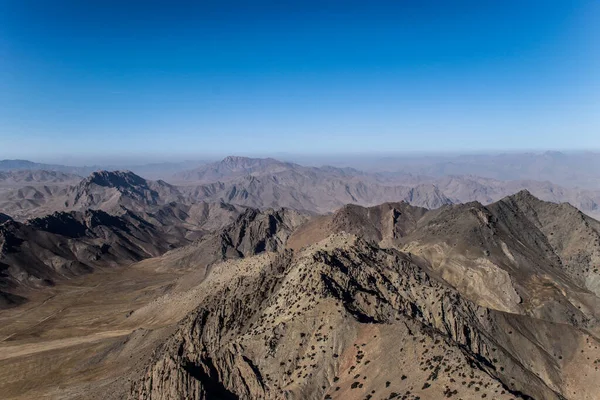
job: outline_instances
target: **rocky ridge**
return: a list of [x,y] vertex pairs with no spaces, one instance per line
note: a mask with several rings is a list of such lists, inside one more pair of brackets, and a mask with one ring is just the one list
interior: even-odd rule
[[[474,398],[478,392],[495,398],[592,399],[598,390],[596,365],[591,360],[598,356],[597,339],[579,328],[482,307],[465,298],[436,274],[426,261],[392,249],[384,249],[355,237],[344,234],[332,236],[295,254],[290,252],[272,256],[259,262],[242,261],[213,272],[204,283],[207,290],[200,307],[182,321],[176,334],[157,350],[143,376],[131,387],[130,399],[214,398],[360,398],[368,395],[387,398]],[[406,368],[388,358],[387,352],[400,348],[398,357],[420,368]]]

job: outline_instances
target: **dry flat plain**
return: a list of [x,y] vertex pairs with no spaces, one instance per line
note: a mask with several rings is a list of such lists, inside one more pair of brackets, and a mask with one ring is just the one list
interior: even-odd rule
[[65,284],[33,293],[25,306],[1,311],[0,319],[0,397],[10,399],[55,398],[107,398],[122,396],[129,385],[123,378],[133,367],[144,363],[152,350],[151,346],[171,332],[172,325],[189,309],[183,301],[178,303],[178,313],[174,312],[169,315],[167,310],[158,317],[150,314],[144,319],[129,318],[131,312],[144,306],[158,297],[168,294],[183,271],[158,272],[153,263],[148,261],[127,267],[122,267],[75,278]]

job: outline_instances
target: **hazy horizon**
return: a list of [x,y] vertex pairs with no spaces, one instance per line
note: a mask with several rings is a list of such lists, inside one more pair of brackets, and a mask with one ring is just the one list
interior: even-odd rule
[[463,157],[476,156],[526,155],[541,155],[553,153],[560,153],[568,155],[600,155],[600,150],[585,150],[523,149],[525,150],[504,151],[438,152],[384,152],[350,153],[309,154],[285,152],[269,153],[240,153],[232,152],[226,153],[178,155],[153,154],[145,155],[129,155],[80,157],[76,156],[53,156],[6,158],[0,158],[0,161],[29,161],[34,163],[80,167],[117,167],[138,166],[155,164],[204,163],[218,162],[229,156],[264,159],[269,158],[306,165],[323,166],[327,165],[342,166],[352,166],[357,163],[367,165],[371,162],[383,161],[387,159],[399,160],[404,159],[413,159],[417,160],[434,159],[444,160]]

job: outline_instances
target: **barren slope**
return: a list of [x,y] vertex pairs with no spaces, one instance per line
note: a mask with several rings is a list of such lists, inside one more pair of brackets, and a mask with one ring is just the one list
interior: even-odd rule
[[257,260],[251,259],[220,265],[203,284],[200,306],[182,322],[176,334],[156,352],[144,376],[132,386],[131,399],[211,398],[349,398],[448,398],[514,398],[528,395],[545,399],[575,398],[594,399],[599,389],[595,360],[600,354],[597,340],[577,328],[481,307],[469,301],[438,277],[424,262],[393,250],[385,250],[352,236],[335,235],[296,254],[288,253]]

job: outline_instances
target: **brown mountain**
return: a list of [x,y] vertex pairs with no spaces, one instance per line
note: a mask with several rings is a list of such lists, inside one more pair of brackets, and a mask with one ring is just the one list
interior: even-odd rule
[[436,208],[452,202],[446,196],[433,185],[425,184],[412,187],[404,186],[386,186],[375,183],[368,183],[352,178],[336,178],[320,175],[308,176],[287,171],[285,176],[279,175],[255,177],[251,176],[227,182],[219,182],[210,184],[181,188],[189,197],[213,202],[222,201],[257,208],[269,208],[283,206],[294,209],[320,213],[330,212],[348,203],[354,203],[364,205],[372,205],[387,201],[397,201],[404,200],[416,205],[431,208]]
[[219,181],[227,181],[249,175],[258,174],[270,174],[295,168],[301,168],[299,165],[280,161],[272,158],[253,158],[234,156],[228,156],[221,161],[204,165],[192,170],[184,171],[177,173],[173,176],[173,181],[192,181],[202,183],[209,183]]
[[221,201],[259,208],[285,207],[314,212],[329,212],[349,203],[372,205],[387,201],[405,200],[417,205],[434,208],[451,202],[439,191],[429,184],[400,186],[388,185],[376,176],[350,168],[337,168],[329,166],[317,167],[308,167],[269,158],[263,159],[230,156],[221,161],[203,166],[197,169],[176,175],[173,180],[182,181],[180,188],[189,198],[211,201]]
[[0,210],[11,215],[15,219],[23,221],[31,217],[42,216],[57,211],[62,211],[65,209],[64,200],[69,189],[69,185],[38,185],[34,186],[26,185],[13,190],[0,191]]
[[211,233],[228,225],[234,221],[247,208],[221,202],[217,203],[210,203],[201,201],[188,204],[173,202],[168,203],[141,214],[145,220],[159,226],[166,232],[172,232],[191,240],[198,238],[206,234]]
[[248,257],[265,252],[275,252],[283,249],[288,238],[294,231],[308,219],[307,215],[288,209],[269,209],[264,211],[248,208],[228,225],[202,237],[193,243],[168,252],[158,258],[148,261],[158,265],[160,269],[173,270],[173,269],[194,271],[195,280],[186,282],[186,287],[190,287],[194,283],[198,283],[197,279],[204,279],[215,264],[227,260]]
[[566,188],[547,181],[520,180],[510,181],[502,181],[474,176],[448,176],[431,181],[437,188],[455,203],[476,201],[487,204],[497,201],[502,198],[518,192],[525,189],[541,200],[557,203],[567,202],[571,204],[592,217],[600,217],[600,193],[596,191],[573,188]]
[[132,387],[130,398],[224,397],[229,398],[360,398],[367,395],[389,398],[484,398],[595,399],[600,391],[597,378],[599,305],[594,267],[600,246],[599,223],[569,205],[543,202],[524,191],[487,206],[474,202],[426,211],[401,202],[369,208],[348,205],[333,215],[312,219],[291,235],[287,246],[297,250],[253,262],[249,260],[218,268],[200,285],[205,291],[197,309],[189,314],[166,344],[158,349],[141,378]]
[[387,243],[396,241],[416,229],[418,221],[427,213],[427,209],[412,206],[405,202],[398,203],[386,203],[376,206],[367,208],[356,205],[347,205],[332,214],[314,218],[301,226],[292,234],[287,243],[288,248],[297,250],[320,241],[335,233],[342,232],[352,233],[366,240],[378,243],[383,242]]
[[[370,208],[347,206],[332,215],[316,218],[302,226],[289,238],[288,247],[296,249],[317,242],[336,232],[346,232],[357,235],[385,247],[391,247],[425,258],[444,279],[474,301],[491,308],[518,313],[532,313],[541,318],[554,318],[543,313],[555,312],[563,318],[583,321],[590,318],[596,319],[595,309],[599,272],[596,268],[600,253],[600,224],[568,204],[555,204],[538,200],[525,190],[487,206],[476,202],[446,206],[430,211],[413,207],[405,203],[392,203]],[[552,297],[541,288],[545,286],[564,294],[553,299],[556,303],[548,310],[538,295]]]
[[122,206],[134,210],[144,209],[171,201],[183,200],[177,189],[163,181],[148,181],[129,171],[99,171],[93,173],[88,177],[70,190],[65,201],[65,207],[70,208],[88,209],[86,208],[102,209],[106,211],[112,211]]
[[[2,214],[0,263],[4,266],[0,286],[15,294],[25,294],[27,289],[50,285],[63,279],[91,272],[100,268],[124,265],[147,258],[154,258],[173,267],[201,269],[228,258],[239,258],[267,251],[276,251],[283,247],[288,237],[294,229],[306,221],[307,217],[295,211],[285,209],[260,211],[255,209],[244,209],[224,203],[199,203],[192,206],[171,203],[160,208],[157,212],[136,214],[124,208],[118,216],[98,210],[59,212],[43,217],[32,219],[24,223],[17,222]],[[195,239],[194,243],[186,247],[182,246]],[[160,256],[164,253],[177,247],[182,247]]]
[[490,397],[500,399],[530,398],[551,399],[573,398],[593,399],[599,391],[595,359],[599,356],[598,339],[575,321],[560,323],[479,305],[448,283],[427,260],[391,249],[385,249],[348,234],[339,233],[295,253],[284,253],[254,261],[246,260],[218,268],[202,283],[200,305],[181,322],[176,332],[155,352],[149,365],[132,387],[130,398],[361,398],[369,395],[382,398],[437,399],[452,397],[470,399]]
[[[151,399],[209,398],[317,399],[328,398],[481,399],[598,399],[600,358],[600,223],[582,212],[585,194],[542,182],[504,182],[470,176],[451,176],[404,184],[390,177],[333,167],[313,168],[275,161],[230,157],[195,171],[198,181],[179,186],[144,179],[128,171],[98,171],[75,185],[28,185],[2,194],[0,225],[0,390],[7,398],[114,398]],[[541,201],[529,191],[503,195],[524,185],[551,197],[552,202]],[[579,208],[559,201],[582,199]]]
[[28,218],[37,217],[57,211],[83,211],[87,209],[98,209],[113,213],[121,213],[123,207],[133,211],[142,212],[149,211],[156,207],[175,201],[180,201],[184,200],[177,189],[163,181],[148,181],[129,171],[97,171],[73,186],[58,185],[28,186],[22,187],[17,190],[0,192],[0,209],[4,210],[17,219],[24,220]]
[[576,188],[565,188],[547,181],[523,180],[500,180],[469,175],[449,175],[438,177],[406,174],[403,170],[398,172],[368,173],[349,168],[323,167],[308,167],[271,159],[257,159],[231,156],[220,162],[209,164],[195,170],[179,174],[174,179],[183,185],[179,188],[193,199],[204,199],[212,201],[222,201],[262,208],[282,206],[322,213],[333,211],[342,206],[351,203],[367,206],[404,200],[421,207],[436,208],[445,204],[477,201],[488,204],[524,189],[528,190],[541,199],[554,202],[569,202],[591,216],[600,216],[600,192]]

